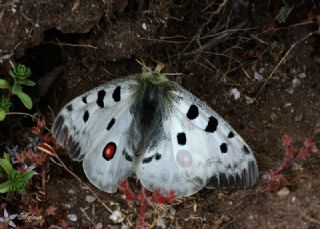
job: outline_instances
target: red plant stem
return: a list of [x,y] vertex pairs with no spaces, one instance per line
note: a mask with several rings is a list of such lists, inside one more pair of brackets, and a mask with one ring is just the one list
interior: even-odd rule
[[269,174],[270,176],[274,176],[279,174],[284,170],[290,166],[294,161],[297,158],[295,157],[287,157],[283,162],[278,165],[275,171],[271,171]]
[[142,229],[144,228],[145,216],[145,211],[147,204],[145,200],[142,202],[141,202],[139,211],[139,215],[137,221],[137,225],[138,229]]

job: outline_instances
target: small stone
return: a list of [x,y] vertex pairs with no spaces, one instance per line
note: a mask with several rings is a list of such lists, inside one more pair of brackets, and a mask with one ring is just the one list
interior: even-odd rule
[[301,122],[301,121],[303,117],[303,113],[297,113],[299,114],[295,114],[293,118],[294,122]]
[[129,229],[129,226],[125,224],[122,224],[121,227],[121,229]]
[[72,205],[68,203],[64,203],[63,206],[68,209],[69,209],[73,206]]
[[263,74],[265,69],[263,68],[261,68],[257,71],[261,74]]
[[294,89],[300,86],[301,85],[301,81],[297,78],[295,77],[292,81],[292,88]]
[[302,165],[296,162],[294,162],[291,167],[291,170],[294,171],[303,171],[303,169]]
[[270,116],[270,118],[273,122],[274,121],[277,119],[277,116],[275,112],[272,112]]
[[248,104],[253,104],[255,101],[255,99],[248,96],[245,96],[246,102]]
[[264,79],[263,75],[258,72],[255,72],[254,75],[254,79],[258,81],[262,81]]
[[156,226],[160,228],[164,228],[162,229],[166,228],[165,222],[163,218],[162,217],[158,217],[156,221]]
[[287,188],[285,187],[283,188],[277,192],[277,194],[279,198],[283,198],[287,197],[290,193],[290,190]]
[[96,199],[95,197],[91,195],[87,195],[85,200],[89,203],[93,203]]
[[145,22],[142,23],[142,28],[145,30],[147,30],[147,26]]
[[307,77],[306,73],[302,72],[304,73],[299,73],[298,76],[300,79],[303,79]]
[[229,93],[229,96],[234,98],[234,100],[238,100],[240,97],[240,93],[238,89],[236,88],[232,88]]
[[79,219],[78,218],[75,214],[68,214],[68,216],[67,216],[70,221],[75,222]]
[[103,228],[103,224],[102,223],[98,223],[95,225],[95,229],[102,229]]
[[115,223],[120,223],[124,220],[124,216],[123,218],[122,214],[119,210],[115,210],[110,216],[109,219],[113,221]]
[[75,191],[73,189],[69,189],[68,192],[68,193],[73,195],[74,193],[75,195]]

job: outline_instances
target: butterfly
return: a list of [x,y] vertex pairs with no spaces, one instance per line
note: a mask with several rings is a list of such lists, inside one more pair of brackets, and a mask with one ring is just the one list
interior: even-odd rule
[[83,161],[83,169],[90,182],[101,190],[110,193],[116,192],[119,184],[130,176],[135,174],[145,188],[151,191],[157,189],[165,195],[173,191],[175,195],[180,197],[192,195],[205,187],[214,189],[233,188],[246,188],[254,185],[259,177],[258,167],[252,150],[236,131],[219,115],[202,101],[175,82],[169,80],[161,71],[160,65],[153,70],[148,69],[139,74],[111,81],[95,88],[75,98],[62,109],[56,118],[52,126],[52,133],[60,144],[69,150],[71,159],[78,161]]

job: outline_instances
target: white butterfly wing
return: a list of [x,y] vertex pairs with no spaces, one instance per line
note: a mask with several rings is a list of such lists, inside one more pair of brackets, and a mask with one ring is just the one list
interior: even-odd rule
[[137,175],[142,185],[151,191],[158,189],[162,194],[166,195],[173,191],[176,196],[188,196],[193,194],[203,188],[203,186],[199,186],[191,181],[186,179],[181,172],[174,161],[174,157],[170,129],[171,121],[172,120],[168,119],[163,122],[165,133],[161,136],[157,136],[160,138],[157,145],[153,148],[149,147],[146,150],[138,165]]
[[176,84],[176,90],[172,91],[173,95],[173,100],[171,134],[173,141],[173,149],[174,159],[177,166],[186,179],[191,181],[199,186],[205,186],[209,188],[248,187],[254,185],[259,175],[255,159],[250,148],[234,129],[228,124],[215,112],[203,102],[184,89],[180,86]]
[[133,118],[130,112],[130,108],[132,104],[134,95],[136,93],[138,84],[135,77],[124,79],[116,80],[96,88],[80,96],[73,100],[63,108],[53,124],[52,132],[60,144],[69,150],[71,158],[79,161],[83,161],[83,168],[89,180],[100,189],[107,192],[115,192],[119,183],[130,175],[133,171],[132,165],[133,153],[128,151],[127,142],[128,134],[127,132],[131,124]]

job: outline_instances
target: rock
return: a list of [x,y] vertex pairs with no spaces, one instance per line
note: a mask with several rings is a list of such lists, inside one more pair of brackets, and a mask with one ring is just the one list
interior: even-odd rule
[[301,81],[296,77],[292,80],[292,88],[294,89],[300,86],[301,85]]
[[115,210],[110,216],[109,219],[113,221],[115,223],[121,223],[124,219],[124,217],[123,217],[121,212],[119,210]]
[[75,214],[68,214],[68,216],[67,216],[70,221],[75,222],[79,219],[78,218]]
[[91,195],[87,195],[85,200],[87,201],[85,202],[92,203],[97,199],[95,197]]
[[238,100],[240,97],[240,93],[238,89],[236,88],[232,88],[229,93],[229,96],[234,98],[234,100]]
[[103,224],[102,223],[98,223],[95,225],[95,229],[102,229],[103,228]]
[[258,81],[262,81],[264,79],[263,75],[258,72],[254,72],[254,79]]
[[294,122],[301,122],[301,121],[303,117],[303,113],[297,113],[299,114],[295,114],[293,118]]
[[290,193],[290,190],[287,188],[285,187],[283,188],[277,192],[277,194],[279,198],[283,198],[287,197]]
[[306,73],[302,72],[304,73],[299,73],[298,76],[300,79],[303,79],[307,77]]

